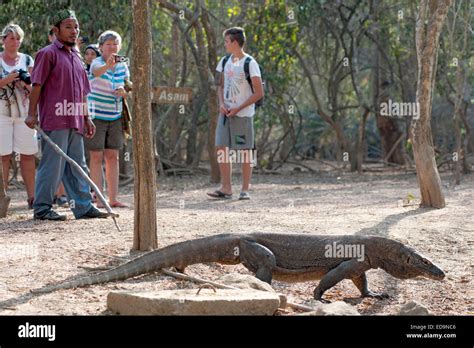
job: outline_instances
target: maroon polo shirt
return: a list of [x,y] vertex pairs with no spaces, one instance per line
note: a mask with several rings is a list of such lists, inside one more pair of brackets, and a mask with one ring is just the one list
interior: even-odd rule
[[32,72],[32,84],[38,84],[42,86],[39,102],[39,114],[40,126],[43,130],[48,131],[68,129],[76,129],[79,133],[83,134],[84,130],[84,115],[81,103],[86,101],[84,97],[90,93],[90,87],[87,75],[78,51],[74,47],[70,52],[65,48],[63,44],[56,39],[52,44],[41,49],[36,56],[35,61],[35,65]]

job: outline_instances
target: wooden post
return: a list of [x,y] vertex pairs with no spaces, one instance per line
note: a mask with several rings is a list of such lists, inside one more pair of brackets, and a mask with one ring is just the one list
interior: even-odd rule
[[132,122],[133,132],[134,174],[135,179],[134,192],[134,235],[133,250],[149,250],[157,248],[156,195],[156,177],[152,125],[151,99],[152,43],[150,13],[150,5],[148,0],[133,0],[133,73],[134,88],[133,95],[133,118]]

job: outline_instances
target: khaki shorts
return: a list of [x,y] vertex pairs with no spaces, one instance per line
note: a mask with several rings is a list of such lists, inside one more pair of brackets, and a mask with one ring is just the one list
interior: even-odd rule
[[254,138],[254,134],[253,117],[238,117],[240,116],[227,117],[220,114],[218,120],[216,131],[215,146],[218,147],[228,147],[231,149],[255,149]]
[[84,142],[87,150],[92,151],[98,151],[106,149],[115,149],[119,150],[123,147],[124,141],[122,122],[121,117],[117,120],[111,121],[107,121],[98,119],[94,119],[93,122],[96,127],[96,132],[93,138],[84,138]]

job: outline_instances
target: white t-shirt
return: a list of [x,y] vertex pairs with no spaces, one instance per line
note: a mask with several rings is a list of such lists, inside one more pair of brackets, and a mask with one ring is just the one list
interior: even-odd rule
[[30,57],[29,65],[27,67],[27,55],[22,53],[18,53],[20,56],[20,58],[17,65],[15,66],[11,66],[6,64],[2,57],[0,53],[0,61],[4,70],[9,73],[13,71],[13,70],[17,70],[22,69],[28,72],[28,68],[31,67],[31,69],[34,65],[34,59]]
[[[224,95],[224,101],[227,108],[235,108],[241,105],[253,94],[250,85],[245,77],[244,64],[247,57],[251,57],[247,53],[240,59],[234,61],[232,54],[227,61],[224,68],[224,87],[223,91]],[[250,77],[260,77],[261,73],[257,62],[252,58],[249,64],[249,71]],[[239,111],[235,116],[246,117],[252,117],[255,113],[255,103]],[[223,57],[220,61],[216,69],[217,71],[222,73],[222,65],[225,57]]]

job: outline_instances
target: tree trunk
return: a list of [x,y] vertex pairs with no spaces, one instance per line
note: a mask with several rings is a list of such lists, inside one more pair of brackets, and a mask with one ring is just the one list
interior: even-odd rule
[[418,65],[417,91],[416,95],[419,106],[419,117],[412,120],[412,134],[413,150],[418,180],[421,193],[421,206],[440,208],[445,207],[445,201],[440,178],[436,165],[431,128],[432,96],[435,81],[439,38],[451,1],[452,0],[421,0],[417,17],[416,32],[416,45]]
[[[178,109],[177,105],[173,105],[168,119],[169,135],[169,146],[170,160],[173,161],[180,162],[179,151],[177,153],[173,153],[178,140],[180,131],[178,124],[180,120],[179,118]],[[180,33],[178,25],[176,21],[173,21],[172,30],[172,39],[173,51],[172,56],[173,58],[171,70],[171,74],[169,78],[169,85],[173,87],[177,87],[177,79],[179,72],[180,53],[179,44],[180,43],[179,38]]]
[[367,109],[366,110],[361,116],[361,120],[358,131],[358,136],[356,144],[356,152],[357,160],[355,163],[355,168],[359,174],[362,173],[362,164],[364,159],[365,139],[365,134],[366,122],[370,111],[371,110]]
[[296,135],[295,130],[293,126],[293,120],[287,110],[286,105],[282,105],[278,114],[281,124],[283,128],[283,132],[286,136],[281,143],[281,147],[279,151],[279,157],[278,155],[280,161],[284,161],[288,160],[290,153],[294,147],[296,140]]
[[152,122],[151,111],[151,78],[152,56],[151,46],[152,42],[149,1],[133,0],[133,41],[134,89],[133,96],[134,100],[133,135],[134,169],[135,184],[134,189],[134,235],[133,250],[149,250],[157,248],[156,193],[156,179],[155,160],[153,150]]
[[464,62],[461,60],[457,68],[456,75],[456,95],[454,107],[454,111],[453,124],[455,139],[455,149],[457,157],[454,163],[453,169],[454,173],[455,185],[459,185],[461,181],[462,169],[463,166],[465,153],[463,143],[461,131],[461,117],[460,115],[461,111],[461,107],[464,89],[464,81],[465,71],[463,71]]
[[[215,147],[215,138],[218,116],[218,108],[217,83],[210,83],[208,86],[208,113],[209,115],[207,148],[211,170],[211,176],[210,181],[213,183],[220,183],[220,173],[217,161],[217,155]],[[204,7],[205,5],[204,1],[199,0],[200,4],[204,9],[201,14],[201,20],[207,39],[208,60],[209,70],[211,73],[212,81],[215,82],[216,76],[216,67],[218,62],[215,33],[210,23],[208,14]]]
[[460,115],[466,132],[466,137],[465,135],[466,141],[466,145],[467,153],[471,153],[474,152],[474,145],[472,139],[471,133],[471,129],[466,115],[469,105],[467,102],[463,102],[463,106],[461,109]]

